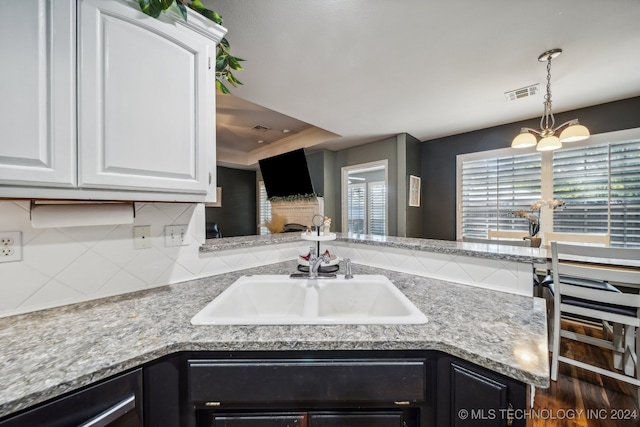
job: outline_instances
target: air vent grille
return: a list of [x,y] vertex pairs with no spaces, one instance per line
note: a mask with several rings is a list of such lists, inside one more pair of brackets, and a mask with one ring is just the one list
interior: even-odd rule
[[505,100],[509,102],[513,101],[530,96],[532,96],[538,93],[541,85],[537,84],[532,85],[507,92],[505,92]]
[[263,132],[263,133],[268,131],[272,129],[266,126],[260,125],[255,125],[255,126],[250,129],[259,132]]

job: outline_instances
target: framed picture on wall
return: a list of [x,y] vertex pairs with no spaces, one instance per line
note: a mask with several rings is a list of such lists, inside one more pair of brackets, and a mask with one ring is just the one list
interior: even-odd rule
[[414,207],[420,207],[420,194],[421,178],[416,176],[410,175],[409,186],[409,206]]

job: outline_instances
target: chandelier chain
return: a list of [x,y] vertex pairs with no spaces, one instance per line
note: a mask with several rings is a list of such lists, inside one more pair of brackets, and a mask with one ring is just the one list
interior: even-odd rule
[[549,135],[553,135],[553,127],[555,123],[554,117],[552,113],[551,88],[551,55],[547,59],[547,80],[545,100],[544,105],[545,107],[544,116],[541,118],[540,127],[543,131],[546,131]]

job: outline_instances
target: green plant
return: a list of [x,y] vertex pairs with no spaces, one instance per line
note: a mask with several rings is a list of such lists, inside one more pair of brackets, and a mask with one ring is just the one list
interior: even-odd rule
[[[157,18],[165,11],[174,6],[182,18],[187,21],[187,7],[209,19],[217,24],[221,25],[223,21],[221,16],[214,11],[206,8],[201,0],[138,0],[139,5],[142,12],[152,17]],[[216,60],[216,88],[222,93],[227,94],[231,93],[224,83],[227,82],[234,87],[243,84],[233,75],[233,71],[239,71],[243,69],[240,63],[243,59],[236,57],[231,54],[231,48],[227,38],[223,38],[217,47]]]
[[314,199],[317,197],[317,193],[312,193],[308,194],[299,194],[281,197],[282,196],[274,196],[268,199],[270,203],[271,202],[287,202],[306,201]]

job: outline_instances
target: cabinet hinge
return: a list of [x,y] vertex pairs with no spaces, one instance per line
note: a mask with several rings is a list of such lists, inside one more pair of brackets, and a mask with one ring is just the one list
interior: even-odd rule
[[208,57],[208,68],[210,71],[211,67],[211,57]]
[[507,426],[509,427],[513,426],[514,418],[514,409],[512,404],[510,403],[508,404],[507,421]]
[[212,173],[210,172],[209,171],[208,176],[209,186],[212,182]]

